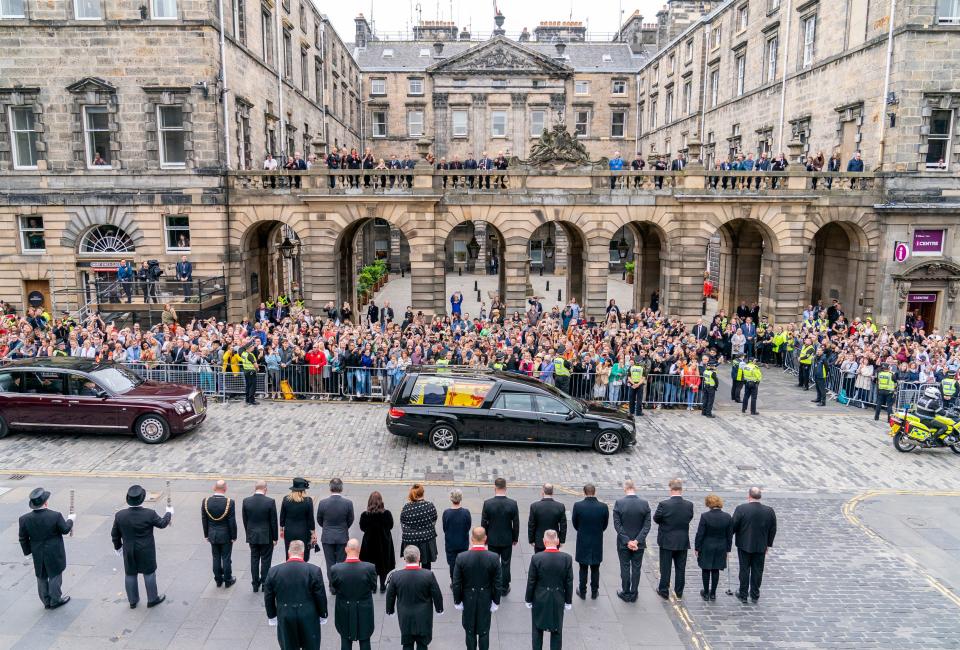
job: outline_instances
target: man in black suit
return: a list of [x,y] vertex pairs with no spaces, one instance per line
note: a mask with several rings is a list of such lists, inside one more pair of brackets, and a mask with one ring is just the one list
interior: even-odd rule
[[213,489],[213,495],[203,499],[201,510],[202,529],[205,540],[209,542],[211,546],[214,579],[218,587],[222,586],[231,587],[236,581],[232,574],[232,547],[237,537],[237,526],[234,500],[225,496],[227,488],[225,480],[217,480]]
[[670,498],[659,503],[653,518],[659,527],[657,540],[659,548],[660,571],[661,575],[657,592],[664,599],[669,599],[669,586],[672,566],[676,573],[674,591],[677,598],[682,598],[685,582],[685,568],[688,550],[690,546],[689,535],[689,526],[693,516],[693,503],[682,497],[682,482],[678,477],[669,482]]
[[32,555],[39,596],[46,609],[55,609],[65,604],[70,600],[70,596],[62,596],[62,574],[66,567],[66,559],[63,535],[71,531],[76,518],[75,514],[69,514],[65,521],[61,513],[47,508],[50,492],[40,487],[30,492],[29,499],[30,513],[24,515],[19,518],[19,540],[24,556]]
[[691,333],[699,340],[707,340],[709,332],[707,328],[703,323],[703,319],[698,319],[694,327],[692,328]]
[[290,543],[288,560],[270,569],[264,584],[264,601],[269,624],[276,627],[280,650],[319,650],[321,639],[320,626],[325,624],[328,615],[326,595],[321,568],[303,561],[304,545],[301,540],[295,540]]
[[498,609],[500,601],[501,575],[500,560],[496,554],[486,549],[487,533],[482,527],[474,527],[471,532],[471,545],[468,551],[459,554],[453,568],[451,586],[455,608],[462,611],[462,625],[465,631],[467,650],[488,650],[492,613]]
[[487,549],[497,554],[500,558],[501,570],[501,595],[509,594],[511,577],[510,566],[513,548],[519,541],[519,514],[518,505],[516,501],[506,496],[507,484],[505,479],[497,478],[494,483],[495,489],[495,496],[486,500],[483,505],[481,516],[481,526],[487,533]]
[[584,499],[574,504],[571,517],[573,528],[577,531],[576,550],[576,558],[579,568],[579,582],[577,594],[581,599],[585,599],[588,569],[590,573],[591,599],[598,598],[599,583],[599,567],[603,558],[603,533],[609,524],[609,507],[595,497],[596,487],[589,483],[583,486]]
[[[468,171],[475,172],[478,166],[477,160],[473,156],[473,152],[468,152],[466,159],[463,162],[463,169]],[[474,188],[475,180],[475,175],[471,175],[466,178],[467,184],[471,190]]]
[[116,513],[111,533],[112,542],[117,554],[123,558],[125,575],[125,588],[131,610],[139,603],[138,574],[143,574],[148,598],[147,608],[154,607],[165,600],[165,595],[158,595],[156,579],[157,560],[153,528],[165,528],[170,524],[174,510],[172,506],[167,506],[165,514],[162,518],[152,509],[141,507],[147,493],[140,485],[133,485],[128,490],[125,501],[129,507]]
[[494,161],[488,157],[487,153],[485,150],[477,162],[477,168],[481,173],[478,182],[477,189],[490,189],[490,177],[488,172],[494,168]]
[[542,488],[541,500],[531,504],[528,519],[528,541],[534,548],[534,552],[542,552],[545,548],[543,537],[545,531],[551,529],[558,532],[560,545],[565,543],[567,524],[564,504],[553,500],[553,484],[545,483]]
[[371,638],[374,631],[374,608],[372,595],[376,592],[378,580],[375,565],[359,560],[361,545],[357,539],[349,539],[345,547],[346,561],[333,565],[329,571],[330,593],[336,596],[335,611],[335,626],[341,638],[341,650],[352,650],[354,640],[359,644],[360,650],[371,650]]
[[399,612],[399,622],[402,650],[426,650],[432,640],[434,611],[440,616],[443,612],[443,598],[436,578],[432,571],[420,567],[420,550],[415,546],[410,545],[403,550],[405,565],[403,569],[392,572],[388,578],[386,596],[386,613],[389,617]]
[[616,501],[613,510],[613,523],[617,538],[617,548],[621,578],[621,590],[616,595],[626,602],[636,602],[638,595],[638,587],[646,544],[646,539],[651,526],[651,511],[647,501],[637,497],[633,480],[628,479],[623,482],[624,496]]
[[186,299],[192,296],[192,264],[184,254],[176,265],[176,279],[182,283],[183,294]]
[[772,508],[761,503],[762,494],[760,487],[751,487],[748,494],[748,502],[740,505],[734,511],[732,525],[738,551],[739,565],[739,588],[736,595],[739,600],[746,602],[749,586],[749,595],[753,602],[758,601],[767,549],[773,545],[777,529],[776,515]]
[[263,584],[271,567],[273,551],[279,538],[277,509],[275,499],[266,496],[267,482],[260,480],[255,484],[255,493],[243,500],[242,507],[242,518],[246,536],[246,541],[250,548],[251,564],[251,577],[253,590],[255,594]]
[[550,650],[562,650],[562,631],[564,612],[572,608],[573,582],[572,559],[569,554],[558,551],[559,541],[558,531],[548,529],[544,534],[544,552],[535,554],[531,559],[525,596],[525,603],[528,609],[532,609],[532,650],[543,650],[543,631],[550,631]]
[[349,530],[354,521],[354,510],[352,502],[342,496],[343,484],[342,480],[338,478],[332,478],[329,484],[330,496],[319,502],[317,512],[317,521],[322,530],[320,539],[324,554],[328,575],[332,566],[337,563],[345,561],[346,556],[344,550],[349,537]]
[[258,307],[254,314],[254,321],[257,322],[270,321],[270,310],[266,307],[265,303],[261,302]]

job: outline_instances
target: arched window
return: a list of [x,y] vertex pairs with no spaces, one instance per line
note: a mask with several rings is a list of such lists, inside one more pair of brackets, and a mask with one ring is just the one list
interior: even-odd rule
[[90,254],[126,253],[134,252],[135,248],[133,241],[125,231],[113,225],[99,225],[89,230],[81,240],[79,252]]

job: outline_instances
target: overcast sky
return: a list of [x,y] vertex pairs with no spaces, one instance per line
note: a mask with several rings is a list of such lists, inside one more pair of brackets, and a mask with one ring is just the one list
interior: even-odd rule
[[[328,16],[344,42],[353,42],[355,32],[354,18],[361,12],[369,19],[372,12],[377,32],[394,34],[408,31],[419,19],[453,21],[460,27],[469,26],[474,34],[486,34],[493,30],[493,0],[339,0],[314,0],[320,11]],[[517,34],[526,26],[530,31],[540,22],[546,20],[574,20],[583,21],[591,32],[613,35],[619,27],[621,8],[625,17],[638,9],[646,22],[653,22],[656,11],[666,5],[666,0],[497,0],[497,6],[506,18],[504,28],[509,36]]]

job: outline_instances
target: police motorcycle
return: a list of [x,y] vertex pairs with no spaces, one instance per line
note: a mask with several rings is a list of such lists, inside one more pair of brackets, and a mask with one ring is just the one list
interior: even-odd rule
[[[895,412],[889,419],[890,428],[889,434],[892,438],[894,448],[899,452],[907,453],[919,448],[937,448],[948,447],[955,453],[960,454],[960,412],[955,408],[943,410],[939,390],[931,385],[925,389],[923,394],[911,411],[903,410]],[[941,424],[942,431],[935,435],[938,428],[933,422]]]

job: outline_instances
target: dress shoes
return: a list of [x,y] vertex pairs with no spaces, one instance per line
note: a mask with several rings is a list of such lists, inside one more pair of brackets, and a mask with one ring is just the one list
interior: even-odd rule
[[584,589],[577,589],[576,592],[577,595],[580,599],[585,600],[586,596],[586,590]]
[[223,583],[223,581],[221,580],[216,580],[215,583],[217,588],[218,588],[222,587]]
[[232,586],[236,583],[236,578],[230,578],[226,580],[225,579],[224,584],[225,588],[228,588]]
[[165,595],[160,595],[157,599],[153,601],[149,601],[147,604],[147,607],[150,608],[154,607],[160,604],[165,601]]
[[63,596],[59,601],[45,606],[45,609],[55,609],[60,607],[64,605],[70,601],[71,597],[69,596]]
[[739,593],[736,593],[736,598],[742,602],[745,603],[747,602],[747,596]]
[[622,591],[617,591],[616,593],[617,597],[624,601],[625,602],[631,602],[631,595]]
[[682,592],[675,592],[674,594],[677,599],[682,599]]
[[757,603],[759,599],[759,596],[756,597],[752,596],[751,595],[751,599],[752,603]]
[[666,600],[670,599],[669,598],[669,593],[668,591],[664,591],[656,590],[657,595]]
[[700,594],[703,600],[707,601],[708,599],[709,601],[709,593],[705,590],[700,590]]
[[252,588],[254,593],[255,593],[259,592],[260,586],[260,584],[258,583],[253,583]]
[[591,594],[591,599],[595,600],[597,599],[599,595],[598,591],[592,591]]

